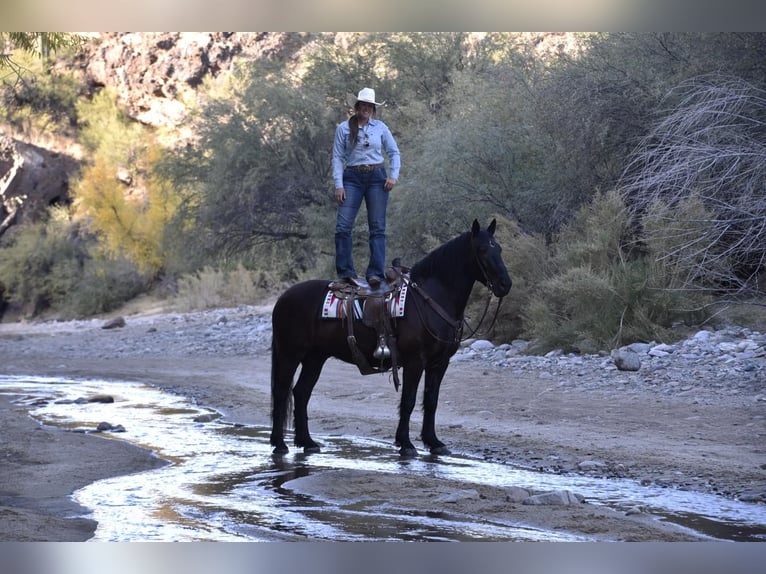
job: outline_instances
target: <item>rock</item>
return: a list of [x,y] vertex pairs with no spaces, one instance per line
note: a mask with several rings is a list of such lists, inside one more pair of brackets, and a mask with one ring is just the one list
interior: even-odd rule
[[477,352],[481,352],[488,351],[494,349],[494,345],[491,341],[485,340],[477,340],[470,345],[470,349]]
[[529,346],[529,344],[526,340],[516,339],[511,342],[511,347],[523,352],[527,350]]
[[100,422],[97,427],[97,432],[103,432],[108,431],[115,432],[126,432],[126,429],[121,425],[113,425],[108,422]]
[[559,505],[564,506],[581,504],[584,500],[583,496],[564,490],[560,491],[554,491],[530,496],[522,502],[522,504],[529,505]]
[[104,329],[108,329],[121,328],[126,326],[126,322],[123,316],[119,316],[112,319],[103,324],[101,328]]
[[638,371],[641,366],[641,361],[639,355],[635,352],[626,348],[613,351],[612,357],[615,365],[621,371]]
[[653,343],[648,343],[636,342],[629,345],[628,344],[625,348],[638,354],[645,354],[649,352],[654,345]]
[[598,470],[605,468],[606,465],[603,462],[591,460],[586,460],[578,463],[578,468],[585,471]]
[[436,499],[437,502],[448,503],[454,504],[463,500],[474,500],[479,498],[479,493],[474,489],[466,489],[462,490],[454,491],[441,496]]
[[651,351],[658,351],[669,354],[675,352],[676,348],[675,346],[664,344],[659,344],[652,347],[652,348],[650,352],[651,354]]
[[85,402],[92,403],[104,403],[106,404],[115,402],[113,397],[109,395],[94,395],[87,398]]
[[510,487],[505,490],[506,494],[506,501],[511,502],[522,502],[531,496],[530,495],[529,491],[520,487],[514,487]]
[[766,489],[762,490],[758,490],[754,491],[744,492],[739,495],[738,499],[743,502],[759,503],[766,502]]
[[202,423],[206,423],[211,422],[221,417],[221,415],[217,413],[208,413],[196,416],[195,416],[193,420],[195,422]]

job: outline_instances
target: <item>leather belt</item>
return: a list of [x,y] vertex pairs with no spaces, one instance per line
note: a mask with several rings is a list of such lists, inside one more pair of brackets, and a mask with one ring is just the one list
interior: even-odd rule
[[383,162],[378,164],[362,165],[347,166],[350,170],[361,172],[370,172],[375,170],[384,166]]

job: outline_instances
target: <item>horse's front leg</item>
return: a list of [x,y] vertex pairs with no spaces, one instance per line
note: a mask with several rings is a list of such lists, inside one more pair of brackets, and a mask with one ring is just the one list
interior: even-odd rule
[[449,360],[433,365],[428,366],[425,371],[425,381],[423,403],[423,423],[421,437],[424,443],[429,449],[432,454],[443,455],[447,455],[451,454],[449,449],[437,438],[435,430],[435,416],[437,408],[441,383],[449,364]]
[[303,360],[299,377],[293,389],[294,405],[294,439],[296,447],[302,447],[306,453],[320,452],[320,445],[311,438],[308,423],[308,404],[314,387],[319,377],[327,356],[309,353]]
[[419,365],[405,365],[403,368],[403,381],[399,412],[399,421],[396,433],[395,444],[400,447],[400,456],[410,458],[417,456],[417,450],[410,439],[409,426],[412,412],[416,403],[418,385],[424,369]]

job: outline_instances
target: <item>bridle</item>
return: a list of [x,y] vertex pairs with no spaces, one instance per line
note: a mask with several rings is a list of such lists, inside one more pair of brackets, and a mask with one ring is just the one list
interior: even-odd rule
[[[474,241],[472,237],[471,244],[471,248],[478,266],[485,280],[485,284],[488,291],[488,296],[482,316],[478,323],[476,328],[467,336],[463,340],[473,337],[476,334],[483,323],[488,311],[491,299],[493,295],[493,283],[487,270],[482,260],[479,256]],[[491,323],[485,332],[489,333],[495,325],[499,312],[503,297],[499,297],[495,311]],[[470,330],[472,328],[464,318],[463,321]]]
[[[417,298],[413,298],[414,305],[422,324],[426,330],[435,340],[446,343],[461,342],[470,338],[476,334],[486,318],[493,292],[492,288],[493,284],[486,268],[476,250],[475,242],[471,239],[471,251],[484,278],[488,292],[488,296],[482,316],[477,325],[469,334],[463,337],[463,326],[471,327],[465,319],[455,320],[415,282],[405,279],[406,283],[417,292],[430,307],[453,329],[455,334],[453,340],[447,340],[440,337],[433,331],[426,321]],[[489,333],[496,323],[503,297],[499,297],[497,305],[491,323],[485,332]]]

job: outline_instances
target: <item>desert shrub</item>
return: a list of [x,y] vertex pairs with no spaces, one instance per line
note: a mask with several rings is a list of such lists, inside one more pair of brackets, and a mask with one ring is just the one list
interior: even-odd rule
[[728,275],[733,266],[734,255],[728,248],[717,246],[723,236],[721,223],[713,212],[705,206],[704,200],[695,193],[672,204],[658,198],[650,204],[641,218],[644,241],[650,256],[663,266],[659,272],[664,274],[667,284],[692,292],[702,287],[723,286],[729,284]]
[[[525,336],[535,340],[537,352],[557,348],[587,352],[612,348],[638,340],[671,340],[678,335],[671,328],[678,322],[695,323],[703,320],[706,315],[704,302],[697,293],[690,293],[677,289],[676,274],[669,272],[661,258],[651,249],[644,251],[632,249],[635,241],[629,230],[629,217],[621,197],[615,192],[597,194],[593,202],[580,209],[572,223],[563,229],[546,251],[534,249],[519,269],[520,277],[534,276],[535,286],[527,286],[521,311]],[[537,267],[538,274],[525,270],[527,266]]]
[[122,257],[114,258],[97,257],[85,260],[80,274],[69,296],[61,305],[60,314],[65,317],[84,317],[106,313],[118,308],[132,299],[148,290],[151,283],[148,277],[140,273],[135,264]]
[[619,300],[610,283],[608,277],[587,266],[581,266],[567,269],[540,284],[538,294],[532,297],[527,308],[528,326],[529,330],[544,348],[560,348],[571,349],[584,341],[592,341],[591,346],[602,347],[609,344],[614,335],[620,315]]
[[84,254],[77,244],[70,240],[71,228],[60,220],[53,218],[47,222],[43,222],[20,225],[4,237],[5,241],[0,251],[0,281],[4,286],[4,295],[9,304],[22,310],[25,315],[33,316],[49,308],[59,306],[71,292],[77,280],[81,260]]
[[206,266],[200,271],[180,277],[178,281],[178,289],[175,299],[175,306],[184,311],[199,310],[220,307],[228,307],[244,304],[255,304],[262,300],[275,283],[274,277],[266,271],[246,269],[241,263],[234,268],[230,270],[220,269],[215,269],[210,266]]
[[0,282],[4,287],[4,296],[7,302],[26,316],[33,317],[45,312],[64,318],[78,318],[109,311],[148,289],[149,283],[137,270],[135,266],[122,259],[112,259],[98,255],[94,239],[83,235],[79,227],[70,220],[66,208],[51,208],[46,221],[20,225],[4,237],[4,243],[0,248]]

